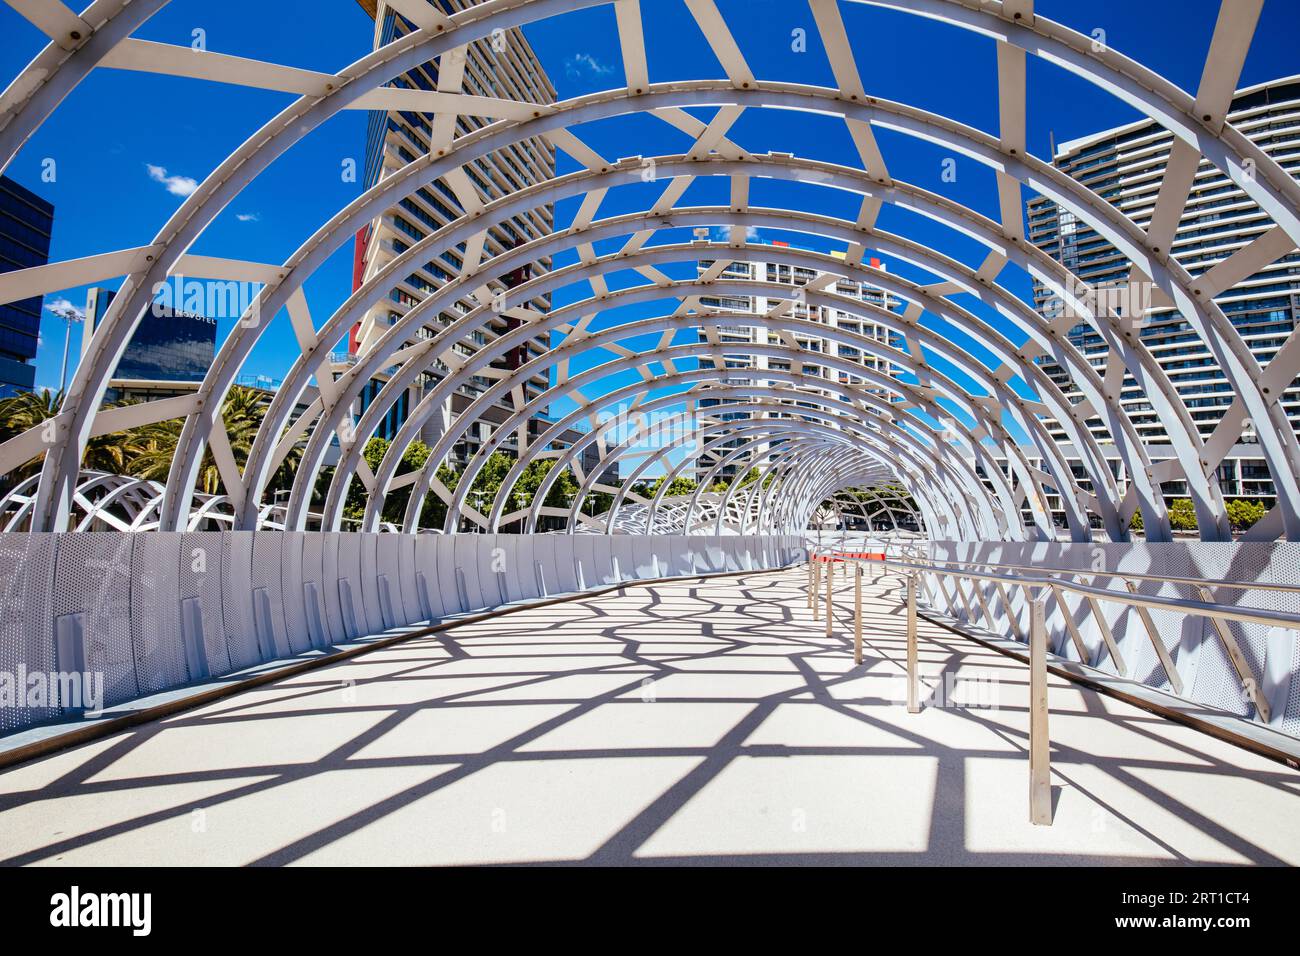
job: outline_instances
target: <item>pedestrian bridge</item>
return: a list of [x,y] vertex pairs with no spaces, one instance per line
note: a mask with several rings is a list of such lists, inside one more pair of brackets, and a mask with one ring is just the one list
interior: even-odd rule
[[[1282,0],[1225,2],[1178,75],[1200,79],[1192,92],[1159,75],[1103,38],[1048,18],[1029,0],[811,0],[748,19],[718,0],[367,1],[354,61],[325,63],[311,32],[287,28],[220,51],[141,38],[168,0],[96,0],[79,14],[56,0],[9,0],[3,12],[32,49],[0,97],[0,169],[27,176],[59,134],[65,99],[135,121],[180,88],[188,115],[210,115],[232,86],[258,89],[231,144],[185,175],[156,166],[95,185],[166,216],[128,244],[95,216],[59,226],[85,243],[55,262],[0,273],[0,306],[113,286],[65,388],[16,398],[0,418],[0,861],[11,863],[631,862],[1288,863],[1300,861],[1300,445],[1295,424],[1300,333],[1283,305],[1243,333],[1237,289],[1288,289],[1300,245],[1300,191],[1286,129],[1262,137],[1234,111],[1257,27]],[[120,403],[117,371],[162,291],[186,279],[241,289],[201,380]],[[1133,118],[1168,161],[1133,194],[1070,175],[1042,151],[1059,131],[1084,132],[1096,112]],[[589,42],[608,42],[609,67],[557,94],[536,66],[528,33],[544,27],[590,60]],[[338,180],[340,128],[361,109],[372,116],[370,177]],[[1057,210],[1083,254],[1049,253],[1025,223],[1032,198]],[[1241,458],[1270,491],[1234,516],[1220,475]],[[955,63],[950,84],[881,74],[883,41],[919,71]],[[1218,247],[1201,229],[1230,204],[1244,219]],[[1120,284],[1089,283],[1089,261],[1127,262]],[[102,104],[104,70],[135,94]],[[298,42],[281,62],[236,55]],[[270,206],[290,181],[313,199]],[[272,239],[231,232],[265,215]],[[898,89],[932,102],[889,101],[880,90]],[[1178,339],[1143,334],[1154,317]]]

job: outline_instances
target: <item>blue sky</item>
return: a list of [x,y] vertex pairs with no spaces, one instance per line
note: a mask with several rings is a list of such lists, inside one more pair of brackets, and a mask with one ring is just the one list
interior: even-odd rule
[[[10,165],[7,174],[56,204],[52,259],[61,260],[148,243],[178,205],[184,178],[201,180],[249,135],[292,100],[287,95],[153,75],[99,69],[71,95]],[[852,2],[841,4],[865,87],[872,94],[940,112],[992,133],[997,130],[994,42],[932,21]],[[366,113],[354,111],[339,115],[271,166],[211,227],[193,252],[279,263],[360,189],[338,175],[345,158],[362,165]],[[201,28],[210,50],[334,73],[371,50],[373,23],[353,0],[266,2],[174,0],[136,34],[146,39],[186,45]],[[1038,0],[1037,12],[1088,34],[1102,26],[1108,43],[1192,91],[1196,87],[1219,5],[1208,0],[1137,2]],[[808,7],[798,0],[719,0],[719,6],[758,78],[833,85]],[[625,84],[612,8],[606,6],[531,26],[525,31],[562,98]],[[1138,118],[1132,109],[1067,73],[1030,56],[1028,70],[1029,149],[1045,158],[1051,134],[1059,142]],[[728,135],[751,152],[782,151],[849,164],[859,162],[841,122],[826,116],[770,110],[747,112]],[[642,0],[651,81],[721,76],[721,69],[681,0]],[[943,149],[883,130],[877,135],[893,175],[997,217],[993,174],[975,162],[959,159],[957,181],[941,181]],[[1292,0],[1268,0],[1243,75],[1243,85],[1299,72],[1300,5]],[[650,117],[626,117],[583,126],[579,134],[608,158],[674,152],[690,144],[686,137]],[[853,220],[858,199],[818,187],[756,181],[750,199],[756,205],[792,204]],[[977,266],[982,256],[976,244],[913,214],[887,208],[879,224]],[[349,241],[308,284],[307,295],[318,325],[350,291],[352,249]],[[0,71],[12,78],[42,46],[42,35],[7,6],[0,6]],[[279,377],[297,351],[283,316],[267,330],[246,371]],[[37,385],[57,385],[64,333],[62,320],[44,315]],[[687,204],[725,201],[726,182],[698,181],[683,199]],[[610,192],[601,216],[643,207],[645,194]],[[764,236],[818,249],[831,247],[818,239],[773,233]],[[1008,271],[1002,280],[1027,297],[1028,279]],[[58,163],[55,182],[41,181],[42,162],[49,157]],[[585,285],[556,295],[557,305],[588,295]],[[792,30],[807,30],[807,52],[792,50]],[[621,310],[605,322],[653,313],[647,308]],[[924,277],[902,264],[889,262],[892,270],[912,278]],[[62,293],[76,305],[84,304],[85,288]],[[561,226],[577,206],[572,201],[556,211]],[[684,264],[669,274],[691,276],[694,267]],[[561,172],[575,166],[563,156]]]

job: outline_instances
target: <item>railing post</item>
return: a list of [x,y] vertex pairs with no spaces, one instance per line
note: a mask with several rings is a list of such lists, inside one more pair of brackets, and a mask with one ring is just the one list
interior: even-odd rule
[[918,713],[920,709],[917,642],[917,572],[909,572],[907,579],[907,679],[908,683],[907,696],[907,713]]
[[1030,739],[1029,749],[1030,765],[1030,822],[1035,825],[1050,825],[1052,821],[1050,778],[1050,746],[1048,728],[1048,693],[1046,663],[1047,645],[1046,610],[1046,596],[1041,592],[1032,598],[1029,649],[1030,664],[1029,697]]
[[834,562],[828,559],[828,572],[826,577],[825,598],[825,613],[826,617],[825,628],[825,635],[828,637],[832,636],[833,617],[832,610],[833,606],[832,601],[832,596],[834,577]]
[[816,560],[814,555],[810,554],[808,564],[808,575],[807,598],[808,607],[810,608],[814,605],[815,586],[816,588],[815,575],[815,568]]
[[861,563],[855,563],[855,593],[854,616],[854,661],[855,665],[862,663],[863,622],[862,618],[863,610],[863,572]]
[[814,621],[818,620],[820,609],[817,597],[817,592],[822,574],[822,563],[820,558],[817,558],[815,567],[813,588],[810,592],[809,599],[813,614]]

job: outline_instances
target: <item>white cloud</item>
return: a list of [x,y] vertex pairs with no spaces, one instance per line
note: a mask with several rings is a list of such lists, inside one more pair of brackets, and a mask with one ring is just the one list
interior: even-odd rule
[[595,56],[585,53],[580,53],[567,58],[565,62],[566,72],[569,76],[574,77],[587,73],[595,75],[605,75],[612,72],[612,67],[598,60]]
[[237,220],[241,222],[256,222],[260,221],[260,213],[253,212],[255,213],[237,213],[236,216]]
[[169,175],[164,167],[146,163],[146,167],[150,178],[156,182],[163,184],[169,193],[183,197],[188,196],[195,192],[199,185],[197,181],[190,177],[177,175]]
[[[729,241],[732,231],[731,227],[723,227],[719,226],[710,228],[710,237],[713,242],[725,242]],[[760,243],[764,242],[760,229],[752,225],[748,225],[745,230],[745,240],[750,243]]]
[[59,298],[45,305],[45,310],[55,316],[66,320],[77,321],[84,320],[84,311],[65,298]]

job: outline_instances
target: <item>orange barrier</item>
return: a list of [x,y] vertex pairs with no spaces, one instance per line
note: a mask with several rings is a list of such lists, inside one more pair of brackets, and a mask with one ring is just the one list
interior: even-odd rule
[[841,562],[848,559],[871,560],[882,561],[886,560],[886,554],[875,552],[860,552],[856,553],[840,552],[836,552],[831,555],[816,555],[815,560],[826,562]]

